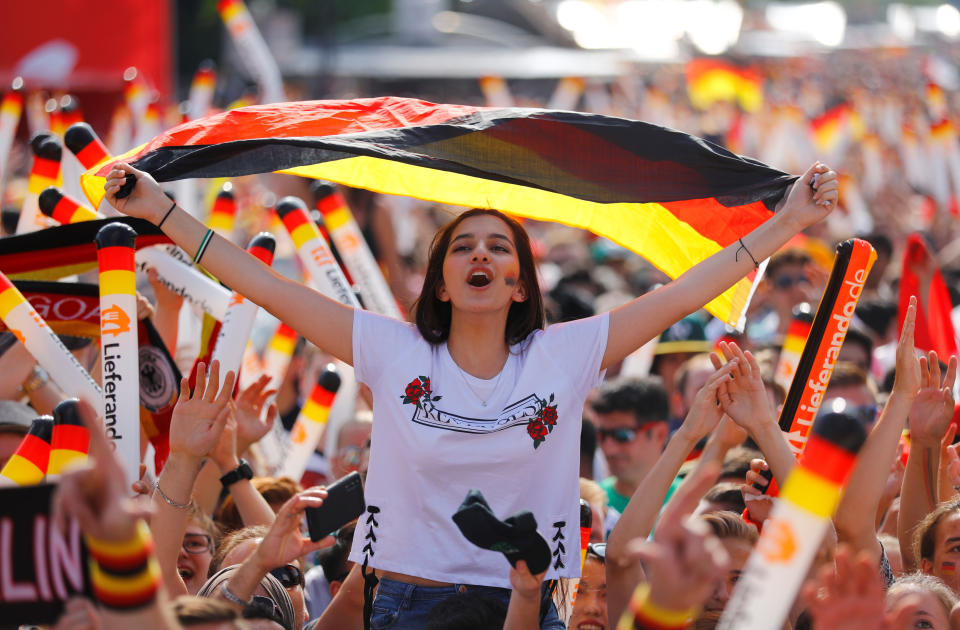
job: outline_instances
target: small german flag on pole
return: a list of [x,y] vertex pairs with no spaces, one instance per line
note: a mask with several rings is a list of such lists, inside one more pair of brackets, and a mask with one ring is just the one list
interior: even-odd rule
[[12,83],[10,91],[5,94],[0,102],[0,192],[2,192],[2,183],[7,174],[7,162],[11,146],[17,130],[24,106],[23,87],[24,83],[22,77],[16,77]]

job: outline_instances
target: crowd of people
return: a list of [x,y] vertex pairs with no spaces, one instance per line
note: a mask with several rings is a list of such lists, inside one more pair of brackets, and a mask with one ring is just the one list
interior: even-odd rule
[[[827,282],[835,243],[859,235],[878,253],[822,400],[821,413],[855,417],[868,434],[824,538],[782,628],[846,629],[960,628],[960,450],[957,440],[956,334],[950,352],[927,347],[932,318],[930,288],[939,269],[953,304],[959,304],[960,250],[951,152],[960,146],[936,132],[958,112],[951,90],[934,89],[912,53],[883,55],[863,73],[857,52],[844,57],[771,62],[764,67],[766,103],[750,114],[723,100],[699,111],[687,103],[682,73],[663,68],[633,93],[617,82],[606,112],[676,127],[802,175],[768,222],[672,281],[625,248],[568,227],[513,218],[499,211],[452,209],[355,190],[342,190],[410,321],[400,321],[336,303],[299,282],[264,265],[235,245],[270,222],[265,199],[293,193],[309,198],[308,182],[289,176],[250,176],[233,181],[240,212],[234,233],[216,234],[171,200],[149,175],[120,162],[107,176],[106,199],[117,211],[152,222],[208,272],[296,331],[301,340],[280,382],[251,378],[242,386],[217,363],[196,362],[194,379],[183,379],[169,427],[169,454],[163,467],[129,480],[103,433],[96,409],[80,404],[90,438],[88,465],[60,477],[52,509],[58,522],[76,518],[86,539],[93,597],[70,598],[53,629],[145,628],[570,629],[739,627],[722,617],[797,459],[777,422],[790,385],[779,372],[784,341],[799,306],[815,309]],[[260,444],[279,422],[289,432],[320,370],[333,360],[352,367],[360,388],[349,417],[329,426],[303,478],[274,477]],[[0,402],[0,470],[38,415],[50,412],[65,396],[12,338],[2,356],[5,401]],[[151,274],[140,279],[142,318],[150,317],[178,365],[193,367],[200,345],[181,324],[195,313]],[[306,534],[304,512],[325,503],[328,485],[355,471],[364,478],[366,506],[360,518],[316,541]],[[705,304],[769,257],[741,334],[729,330],[702,310]],[[74,356],[91,371],[98,358],[98,344],[72,337]],[[903,263],[908,234],[925,237],[927,258]],[[18,142],[11,171],[24,176],[30,165]],[[916,296],[901,292],[907,272],[920,279]],[[7,176],[5,207],[24,186]],[[130,175],[137,181],[129,197],[116,195]],[[826,131],[825,113],[841,121]],[[960,319],[957,309],[937,326]]]

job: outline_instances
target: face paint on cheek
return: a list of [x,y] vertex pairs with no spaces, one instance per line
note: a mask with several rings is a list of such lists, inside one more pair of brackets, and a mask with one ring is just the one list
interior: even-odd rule
[[515,286],[517,282],[517,275],[510,274],[505,276],[504,281],[507,286]]
[[955,575],[956,569],[955,562],[948,562],[946,561],[941,564],[941,571],[942,575],[947,576],[951,576]]

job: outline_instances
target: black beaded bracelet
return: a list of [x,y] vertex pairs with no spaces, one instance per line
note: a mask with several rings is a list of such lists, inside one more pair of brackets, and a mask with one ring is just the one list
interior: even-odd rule
[[175,200],[156,227],[161,228],[163,224],[172,212],[176,207],[176,203]]

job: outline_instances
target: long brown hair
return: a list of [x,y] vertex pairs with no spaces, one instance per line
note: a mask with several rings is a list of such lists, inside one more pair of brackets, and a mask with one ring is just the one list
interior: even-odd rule
[[526,338],[532,331],[545,328],[545,318],[543,302],[536,276],[536,271],[529,237],[523,227],[514,219],[496,210],[475,208],[462,213],[438,232],[432,242],[423,287],[415,305],[417,327],[424,339],[435,346],[448,340],[451,323],[452,305],[439,299],[438,291],[443,281],[443,265],[454,231],[465,219],[475,216],[490,215],[502,220],[511,229],[519,264],[519,282],[526,299],[521,302],[513,302],[509,308],[505,330],[505,342],[511,346]]

